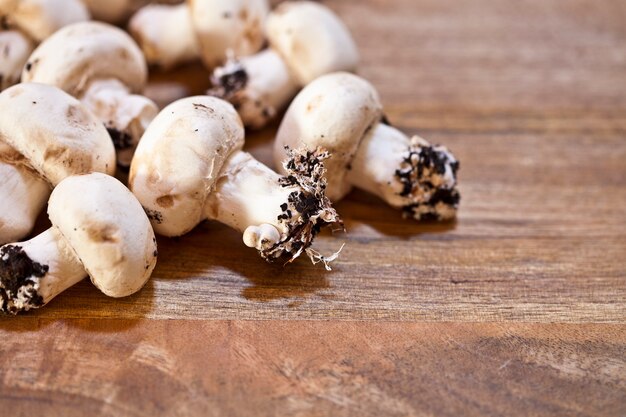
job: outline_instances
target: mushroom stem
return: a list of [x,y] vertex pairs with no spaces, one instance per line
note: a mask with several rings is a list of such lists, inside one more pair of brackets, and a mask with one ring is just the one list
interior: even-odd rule
[[130,21],[129,29],[143,51],[148,64],[157,65],[167,70],[178,64],[194,60],[199,58],[199,47],[192,22],[188,4],[184,3],[180,5],[148,5],[139,10]]
[[237,151],[227,160],[217,184],[216,190],[209,196],[205,208],[207,218],[217,220],[242,232],[244,241],[247,246],[256,248],[264,259],[271,261],[286,257],[289,262],[296,258],[311,245],[312,241],[322,227],[341,222],[324,193],[325,184],[322,160],[328,156],[325,152],[319,151],[302,154],[293,153],[287,162],[289,175],[282,177],[255,159],[248,153]]
[[209,91],[209,94],[228,100],[234,105],[246,126],[255,129],[261,128],[279,112],[284,108],[289,101],[298,91],[299,84],[295,78],[291,75],[285,62],[278,53],[271,49],[267,49],[254,55],[240,58],[229,57],[226,64],[215,69],[212,76],[212,81],[215,87]]
[[347,179],[353,185],[378,196],[394,207],[401,208],[406,216],[421,220],[450,220],[454,217],[461,197],[456,187],[457,182],[456,175],[459,165],[458,161],[445,147],[431,144],[416,135],[410,138],[395,128],[384,124],[379,124],[372,128],[362,141],[354,158]]
[[0,311],[13,314],[43,306],[60,293],[82,280],[88,275],[82,264],[63,236],[56,228],[52,227],[34,238],[24,242],[5,245],[0,248]]
[[0,244],[10,242],[23,237],[31,231],[38,215],[43,208],[50,194],[50,186],[33,171],[22,165],[17,165],[1,161],[3,155],[2,151],[3,146],[0,144],[0,182]]
[[104,79],[92,82],[81,98],[81,102],[87,106],[105,125],[111,137],[117,151],[118,159],[118,166],[129,167],[135,149],[146,128],[158,113],[158,107],[149,99],[141,95],[131,94],[130,89],[117,79]]
[[[280,175],[275,172],[255,159],[248,153],[241,151],[236,151],[226,162],[221,172],[221,177],[218,181],[216,191],[210,194],[205,206],[207,217],[216,220],[244,233],[244,241],[247,246],[262,250],[272,246],[280,240],[281,235],[287,232],[285,225],[279,223],[278,218],[282,213],[280,205],[286,202],[294,187],[286,188],[279,185]],[[266,233],[259,233],[258,228],[263,229]]]
[[0,91],[10,86],[19,82],[22,70],[29,56],[33,49],[33,44],[24,34],[16,30],[0,30],[0,49],[3,55],[0,61]]

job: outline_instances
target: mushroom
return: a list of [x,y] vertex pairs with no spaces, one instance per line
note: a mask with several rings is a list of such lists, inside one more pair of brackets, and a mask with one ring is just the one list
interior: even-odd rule
[[36,42],[41,42],[59,29],[70,24],[89,20],[90,16],[89,12],[81,0],[0,0],[0,15],[6,16],[10,25],[14,25]]
[[89,19],[89,14],[85,7],[80,0],[0,0],[0,17],[1,21],[0,42],[0,91],[18,82],[23,68],[36,43],[40,42],[60,28],[68,24]]
[[0,179],[0,244],[23,238],[31,231],[37,216],[43,208],[52,188],[67,176],[95,171],[113,174],[115,169],[115,152],[106,130],[93,114],[72,97],[55,87],[32,83],[22,83],[9,88],[0,93]]
[[210,70],[226,60],[227,51],[231,50],[238,55],[247,55],[255,53],[262,47],[264,42],[263,27],[269,8],[267,0],[188,0],[185,4],[173,6],[161,5],[148,5],[138,11],[132,18],[129,24],[129,30],[141,47],[148,63],[168,69],[185,62],[200,58]]
[[302,90],[289,107],[278,131],[274,149],[274,159],[277,165],[286,158],[285,147],[301,147],[312,149],[322,146],[333,155],[326,163],[328,181],[327,194],[331,200],[336,201],[344,197],[353,186],[367,191],[378,196],[394,207],[402,209],[405,215],[420,220],[432,219],[447,220],[454,218],[460,200],[456,176],[459,164],[455,157],[444,146],[432,145],[418,136],[408,137],[397,129],[385,124],[378,94],[372,85],[358,76],[347,73],[336,73],[320,77]]
[[0,32],[0,91],[19,82],[23,67],[33,49],[33,43],[28,37],[18,30],[5,30]]
[[147,81],[147,67],[141,52],[130,36],[120,29],[104,23],[96,22],[84,22],[67,26],[55,33],[38,46],[31,55],[22,73],[22,80],[54,85],[76,97],[104,123],[118,152],[118,164],[123,167],[129,166],[135,148],[146,127],[159,111],[155,103],[147,98],[137,94],[143,90]]
[[289,1],[279,5],[269,16],[266,25],[267,35],[271,48],[256,55],[241,58],[233,57],[225,65],[214,70],[212,80],[216,87],[208,93],[228,100],[236,106],[245,125],[251,128],[261,128],[279,112],[296,93],[298,89],[322,75],[338,71],[355,71],[359,60],[357,48],[346,26],[327,6],[310,1]]
[[[149,0],[109,0],[105,1],[101,0],[82,0],[86,5],[93,16],[93,19],[118,25],[123,23],[136,11],[147,4],[153,2]],[[183,0],[161,0],[157,3],[177,4]]]
[[314,262],[329,260],[308,247],[322,227],[341,222],[326,196],[323,159],[327,157],[327,153],[319,149],[301,154],[292,151],[286,164],[286,176],[282,177],[242,150],[244,142],[244,128],[236,110],[227,102],[210,96],[199,96],[178,100],[163,109],[148,128],[138,147],[131,165],[129,185],[147,212],[156,233],[170,237],[184,235],[205,219],[216,220],[242,232],[245,245],[258,249],[263,258],[270,261],[286,258],[289,263],[305,251]]
[[140,204],[130,191],[115,178],[101,173],[93,173],[65,178],[53,191],[48,204],[48,213],[52,227],[28,241],[4,245],[0,249],[0,311],[14,314],[43,306],[60,293],[88,276],[97,288],[109,297],[125,297],[137,292],[148,280],[155,266],[157,257],[156,240],[149,221]]

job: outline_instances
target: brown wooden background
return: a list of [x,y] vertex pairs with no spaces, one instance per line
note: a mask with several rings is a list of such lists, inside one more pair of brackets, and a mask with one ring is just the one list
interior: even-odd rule
[[[322,236],[318,246],[329,252],[344,240],[347,244],[332,274],[303,260],[285,269],[264,264],[235,231],[208,222],[184,238],[159,241],[159,263],[152,280],[139,294],[122,300],[107,299],[87,282],[77,285],[40,311],[17,318],[0,318],[0,415],[209,416],[319,415],[398,416],[517,415],[626,416],[626,2],[609,0],[338,0],[325,2],[348,22],[364,58],[360,73],[378,86],[391,121],[402,129],[448,145],[461,160],[462,207],[454,225],[419,224],[402,220],[400,214],[360,191],[338,205],[350,232],[346,236]],[[249,137],[248,149],[268,164],[274,127]],[[177,73],[197,94],[208,84],[201,69],[192,66]]]

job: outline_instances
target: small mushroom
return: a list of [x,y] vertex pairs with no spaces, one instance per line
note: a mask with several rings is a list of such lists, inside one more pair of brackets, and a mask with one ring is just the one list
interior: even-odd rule
[[22,73],[22,80],[54,85],[76,97],[104,123],[118,152],[118,164],[123,167],[129,166],[135,148],[145,129],[158,112],[156,104],[144,96],[138,95],[144,88],[147,81],[147,67],[141,52],[130,36],[120,29],[104,23],[94,22],[84,22],[67,26],[55,33],[38,46],[31,55]]
[[239,56],[253,54],[262,48],[264,42],[263,27],[269,9],[268,0],[189,0],[185,4],[173,6],[161,5],[148,5],[138,11],[132,18],[129,25],[129,30],[141,47],[149,64],[168,69],[185,62],[201,58],[208,68],[212,69],[226,61],[227,50],[231,50]]
[[214,70],[212,79],[215,87],[208,93],[228,100],[236,106],[245,125],[251,128],[261,128],[281,110],[296,93],[298,89],[322,75],[338,71],[355,71],[358,64],[359,57],[356,45],[349,31],[342,21],[326,6],[310,1],[289,1],[279,5],[269,16],[266,25],[267,35],[271,48],[256,55],[239,58],[231,58],[225,65]]
[[14,25],[36,42],[41,42],[62,27],[75,23],[89,20],[90,16],[89,12],[81,0],[21,0],[17,1],[12,0],[8,1],[0,1],[0,15],[6,16],[10,25]]
[[377,93],[373,86],[364,79],[350,73],[336,73],[320,77],[302,90],[289,107],[277,134],[274,151],[274,160],[278,165],[286,158],[285,147],[303,147],[313,149],[323,145],[333,156],[326,162],[328,181],[327,194],[331,200],[336,201],[342,198],[355,186],[378,196],[394,207],[402,209],[405,215],[420,220],[448,220],[454,217],[460,200],[456,176],[459,164],[455,157],[444,146],[432,145],[418,136],[410,138],[395,128],[382,123],[382,106]]
[[68,24],[89,19],[89,14],[80,0],[0,0],[0,91],[19,82],[22,70],[36,43],[41,41],[60,28]]
[[[83,0],[95,20],[102,21],[109,23],[118,25],[122,24],[135,12],[140,8],[150,3],[154,3],[154,1],[148,0]],[[158,3],[176,4],[181,2],[183,0],[159,0]]]
[[314,238],[322,227],[341,222],[326,197],[323,159],[328,155],[319,149],[299,154],[292,151],[286,164],[287,175],[282,177],[242,150],[244,142],[244,128],[236,110],[227,102],[210,96],[200,96],[182,99],[171,104],[161,111],[147,130],[138,147],[131,166],[129,181],[130,187],[144,207],[157,233],[167,236],[180,236],[190,231],[206,218],[216,220],[242,232],[245,245],[258,249],[263,258],[269,261],[285,258],[290,262],[305,251],[315,262],[328,260],[309,248]]
[[109,297],[125,297],[137,292],[148,280],[155,266],[157,254],[155,237],[149,221],[140,204],[130,191],[113,177],[100,173],[72,176],[61,181],[53,191],[48,204],[48,213],[52,227],[28,241],[4,245],[0,249],[0,311],[14,314],[43,306],[60,293],[88,276],[96,287]]
[[22,69],[34,47],[32,41],[20,31],[14,30],[5,30],[0,32],[0,91],[19,82]]
[[22,83],[0,92],[0,169],[0,244],[23,238],[31,231],[36,218],[43,208],[52,188],[67,176],[95,171],[113,174],[115,169],[115,152],[106,130],[93,114],[72,97],[55,87],[31,83]]

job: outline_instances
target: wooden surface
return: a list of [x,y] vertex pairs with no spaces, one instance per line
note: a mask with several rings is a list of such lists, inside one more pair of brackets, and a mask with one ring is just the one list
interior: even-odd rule
[[[318,247],[329,252],[345,241],[346,246],[332,274],[303,260],[285,269],[263,263],[234,230],[207,222],[189,235],[175,240],[159,239],[159,262],[152,281],[139,294],[122,300],[107,299],[86,281],[74,287],[37,312],[18,318],[0,318],[0,415],[104,415],[108,416],[199,415],[373,415],[513,415],[626,416],[626,3],[612,0],[478,0],[467,2],[458,0],[326,1],[350,25],[363,56],[361,74],[378,86],[391,122],[402,129],[448,145],[461,161],[460,182],[462,201],[457,222],[445,225],[409,223],[374,198],[358,191],[336,206],[345,218],[349,234],[319,238]],[[247,146],[260,160],[269,163],[273,127],[249,137]],[[178,74],[198,94],[207,84],[201,69],[189,67]]]

